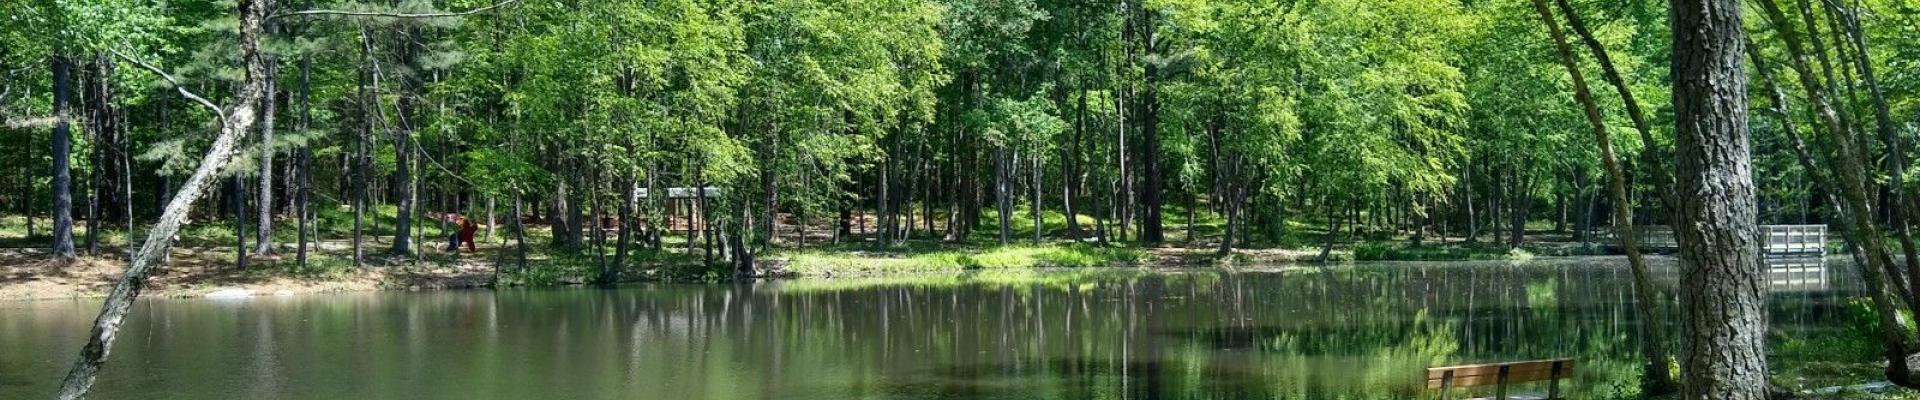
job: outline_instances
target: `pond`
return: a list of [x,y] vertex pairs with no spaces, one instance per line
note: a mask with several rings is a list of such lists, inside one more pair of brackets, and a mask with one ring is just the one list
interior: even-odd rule
[[[1561,386],[1578,398],[1607,398],[1634,391],[1637,370],[1629,274],[1618,258],[1497,262],[1384,263],[1229,272],[1216,269],[1092,269],[1057,271],[986,271],[961,275],[778,281],[743,284],[643,284],[608,290],[584,288],[322,295],[234,300],[156,299],[138,303],[94,391],[97,399],[536,399],[830,399],[1415,398],[1425,366],[1567,357],[1578,360],[1580,372]],[[97,311],[97,301],[0,302],[0,399],[51,398]],[[1816,335],[1838,329],[1857,284],[1844,261],[1813,261],[1769,265],[1774,336]],[[1677,281],[1671,258],[1657,261],[1657,283],[1671,289]]]

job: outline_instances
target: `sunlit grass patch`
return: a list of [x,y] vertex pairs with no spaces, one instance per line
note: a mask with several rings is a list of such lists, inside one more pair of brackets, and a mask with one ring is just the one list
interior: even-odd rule
[[1143,261],[1147,256],[1143,250],[1127,248],[1113,248],[1083,245],[1038,246],[1016,245],[1000,247],[949,249],[904,253],[884,252],[798,251],[776,256],[786,258],[788,271],[802,275],[865,274],[928,271],[952,271],[1054,267],[1067,268],[1131,265]]

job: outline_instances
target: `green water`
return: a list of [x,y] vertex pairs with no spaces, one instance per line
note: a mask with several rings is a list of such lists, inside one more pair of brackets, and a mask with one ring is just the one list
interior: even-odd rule
[[[1580,372],[1561,387],[1579,398],[1606,398],[1633,391],[1635,369],[1630,284],[1624,266],[1614,260],[1560,260],[1526,263],[1392,263],[1266,271],[1172,270],[1091,270],[985,273],[961,276],[785,281],[744,284],[647,284],[611,290],[567,289],[348,294],[226,300],[144,300],[135,309],[94,392],[99,399],[1139,399],[1359,399],[1416,397],[1422,368],[1430,365],[1566,357],[1578,360]],[[0,303],[0,399],[49,398],[84,338],[97,301]],[[1838,262],[1772,267],[1772,308],[1775,335],[1819,334],[1838,323],[1852,274]],[[1658,263],[1660,285],[1675,284],[1670,259]]]

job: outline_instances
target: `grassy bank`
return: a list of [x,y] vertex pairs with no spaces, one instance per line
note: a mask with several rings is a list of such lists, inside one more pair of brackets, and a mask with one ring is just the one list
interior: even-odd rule
[[1138,265],[1149,258],[1146,249],[1134,247],[1108,247],[1069,244],[1065,245],[1017,245],[986,247],[921,246],[881,251],[866,251],[842,249],[813,249],[785,251],[770,257],[784,263],[783,270],[793,274],[803,276],[864,275],[873,274],[1037,268],[1076,268]]

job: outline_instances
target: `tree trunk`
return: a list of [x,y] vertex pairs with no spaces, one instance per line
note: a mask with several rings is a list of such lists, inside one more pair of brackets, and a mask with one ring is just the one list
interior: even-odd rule
[[[277,81],[277,57],[269,53],[264,55],[266,68],[263,82],[265,86],[265,95],[261,97],[260,114],[259,168],[258,185],[258,201],[257,224],[254,254],[262,256],[272,255],[274,251],[272,247],[273,187],[273,161],[274,151],[273,147],[275,126]],[[276,25],[269,20],[266,27],[266,34],[273,35]]]
[[1034,231],[1033,236],[1033,245],[1039,245],[1043,239],[1044,232],[1043,203],[1041,186],[1043,176],[1041,158],[1036,154],[1030,158],[1030,172],[1031,178],[1029,182],[1031,195],[1030,202],[1030,213],[1033,220]]
[[1674,103],[1676,119],[1676,156],[1679,173],[1674,195],[1679,199],[1675,229],[1683,269],[1682,290],[1683,376],[1682,399],[1762,400],[1768,397],[1766,334],[1765,280],[1761,268],[1754,186],[1751,173],[1746,74],[1743,63],[1743,33],[1739,0],[1676,0],[1672,2]]
[[[311,187],[311,169],[312,149],[310,144],[303,144],[297,157],[298,187],[296,194],[296,211],[298,223],[297,265],[304,269],[307,265],[308,257],[308,234],[311,215],[309,206]],[[312,109],[311,86],[312,56],[303,54],[300,63],[300,78],[299,99],[301,107],[297,130],[304,133],[311,128],[311,113]]]
[[891,143],[877,172],[876,208],[880,225],[879,233],[876,237],[875,244],[877,248],[884,249],[891,246],[894,226],[892,222],[892,216],[895,211],[892,206],[891,187],[893,176],[893,170],[899,155],[899,143],[903,134],[896,128],[891,137]]
[[1615,66],[1608,52],[1604,46],[1589,29],[1567,0],[1555,0],[1560,10],[1565,14],[1570,26],[1589,50],[1601,68],[1603,79],[1611,85],[1621,97],[1624,107],[1638,134],[1642,146],[1639,156],[1652,176],[1642,179],[1650,179],[1664,206],[1671,210],[1675,200],[1670,189],[1673,180],[1667,170],[1664,158],[1660,156],[1660,147],[1653,137],[1651,125],[1635,95]]
[[1010,198],[1012,194],[1009,185],[1009,165],[1011,164],[1009,152],[1004,146],[994,148],[994,159],[995,193],[998,222],[999,243],[1004,246],[1011,242],[1011,223],[1012,203]]
[[[1905,184],[1906,168],[1908,161],[1905,149],[1905,139],[1897,135],[1886,96],[1878,81],[1868,49],[1866,36],[1860,26],[1857,9],[1850,11],[1841,9],[1837,4],[1829,3],[1833,7],[1832,13],[1842,24],[1843,31],[1850,40],[1853,48],[1854,65],[1872,98],[1876,121],[1877,132],[1888,154],[1885,160],[1888,176],[1893,180],[1888,184],[1892,197],[1891,201],[1893,216],[1892,223],[1902,246],[1909,283],[1920,286],[1920,251],[1917,251],[1911,228],[1915,204],[1906,192]],[[1902,286],[1910,292],[1915,291],[1915,286]],[[1920,299],[1915,299],[1916,304],[1920,304]]]
[[361,122],[359,136],[356,141],[356,160],[354,187],[356,202],[354,209],[353,242],[353,256],[355,267],[366,268],[364,237],[366,209],[372,206],[370,195],[370,184],[372,165],[371,154],[373,150],[372,133],[374,125],[374,115],[378,106],[375,94],[369,87],[375,78],[372,63],[372,49],[371,34],[363,23],[360,27],[361,35],[362,65],[357,83]]
[[233,215],[232,215],[235,227],[235,265],[237,270],[243,270],[247,269],[248,254],[246,246],[246,223],[248,199],[247,189],[240,176],[236,175],[229,178],[230,185],[228,189],[232,203]]
[[[1543,0],[1532,0],[1533,5],[1554,40],[1561,63],[1570,75],[1575,91],[1576,100],[1581,104],[1600,150],[1603,165],[1608,175],[1616,225],[1623,249],[1627,254],[1635,287],[1636,309],[1641,320],[1639,332],[1643,359],[1642,374],[1642,392],[1652,394],[1671,393],[1673,385],[1670,380],[1669,363],[1664,347],[1665,339],[1659,329],[1657,305],[1653,300],[1655,291],[1638,247],[1636,233],[1633,227],[1631,206],[1623,171],[1617,161],[1607,129],[1589,90],[1571,48],[1552,13]],[[1745,123],[1743,111],[1740,123],[1744,130]],[[1743,129],[1741,143],[1745,144]]]
[[[624,190],[622,201],[620,205],[618,218],[619,222],[618,240],[613,264],[615,269],[626,269],[630,244],[633,238],[633,233],[632,212],[637,201],[638,183],[632,178],[633,174],[629,173]],[[617,276],[603,276],[603,282],[611,283],[616,280]],[[491,211],[489,211],[489,218],[491,224]]]
[[[1164,242],[1162,199],[1163,169],[1160,163],[1160,141],[1158,128],[1160,109],[1158,94],[1159,66],[1157,60],[1149,59],[1144,61],[1144,89],[1139,102],[1142,111],[1141,130],[1143,142],[1141,152],[1143,156],[1141,161],[1144,172],[1141,200],[1141,240],[1150,246]],[[1147,55],[1156,57],[1159,50],[1157,42],[1155,13],[1136,1],[1136,6],[1140,11],[1141,39]]]
[[107,120],[104,108],[104,89],[106,78],[102,67],[105,63],[96,59],[87,66],[85,83],[86,87],[82,102],[88,110],[88,127],[86,131],[88,140],[93,150],[89,152],[89,164],[87,182],[87,216],[86,255],[97,256],[100,213],[99,205],[101,195],[100,178],[103,158],[101,142],[105,137],[101,134],[107,130]]
[[1463,204],[1465,208],[1466,238],[1466,243],[1477,243],[1479,235],[1477,215],[1474,206],[1474,186],[1473,171],[1475,170],[1472,161],[1465,162],[1464,183],[1462,186],[1464,199]]
[[110,292],[92,326],[88,341],[63,382],[58,397],[64,400],[83,399],[93,383],[95,376],[106,360],[117,332],[135,300],[147,282],[147,273],[170,247],[174,236],[184,222],[193,205],[206,191],[209,180],[227,164],[234,152],[235,145],[255,124],[257,103],[265,92],[265,64],[260,55],[261,28],[268,6],[265,1],[240,0],[238,4],[239,14],[240,47],[246,75],[235,97],[234,106],[227,114],[216,138],[194,173],[172,200],[146,236],[140,250],[133,255],[132,263]]
[[[1819,182],[1831,182],[1830,176],[1811,153],[1797,132],[1793,120],[1787,112],[1788,101],[1784,91],[1775,82],[1774,72],[1756,46],[1748,42],[1747,51],[1769,95],[1783,133],[1789,140],[1789,144],[1798,162],[1813,180]],[[1823,191],[1830,217],[1839,226],[1858,271],[1866,282],[1883,282],[1888,278],[1881,275],[1882,271],[1869,269],[1870,264],[1860,249],[1861,238],[1854,236],[1859,231],[1853,227],[1851,220],[1843,217],[1842,202],[1833,191]],[[1879,318],[1878,324],[1882,334],[1883,345],[1894,345],[1884,349],[1890,354],[1904,354],[1901,343],[1907,339],[1894,311],[1882,311],[1881,306],[1892,308],[1894,303],[1884,290],[1867,292]]]
[[398,129],[393,130],[392,137],[394,143],[395,165],[393,183],[399,191],[395,194],[396,208],[395,238],[390,250],[392,254],[401,255],[413,254],[412,243],[412,225],[415,214],[415,177],[412,172],[413,138],[416,125],[413,92],[420,90],[418,79],[413,77],[419,73],[418,62],[418,49],[414,46],[421,40],[418,27],[406,27],[407,37],[401,40],[400,49],[401,63],[411,71],[408,78],[402,80],[408,85],[400,89],[396,107],[399,113]]
[[1524,242],[1526,230],[1526,223],[1529,219],[1533,200],[1529,183],[1533,178],[1515,177],[1519,183],[1514,191],[1512,200],[1510,204],[1509,221],[1510,225],[1509,234],[1509,248],[1519,248]]
[[69,109],[72,101],[72,84],[73,62],[65,55],[54,55],[52,59],[54,90],[53,106],[56,119],[51,143],[53,167],[51,184],[53,199],[52,215],[53,223],[52,254],[62,262],[70,262],[77,257],[73,236],[72,183],[70,162],[72,149]]
[[[1866,193],[1866,176],[1845,124],[1841,123],[1824,87],[1813,73],[1797,29],[1773,1],[1756,2],[1779,34],[1788,52],[1791,67],[1799,76],[1816,120],[1826,130],[1828,150],[1825,154],[1835,182],[1839,183],[1842,200],[1840,219],[1845,220],[1868,264],[1861,269],[1875,310],[1879,315],[1885,350],[1884,355],[1888,363],[1886,374],[1891,382],[1913,388],[1917,381],[1906,361],[1907,349],[1911,337],[1894,317],[1900,314],[1898,308],[1885,294],[1887,277],[1882,275],[1892,264],[1882,242],[1880,233],[1873,223]],[[1910,306],[1914,296],[1906,296]]]
[[601,201],[603,197],[600,192],[603,182],[601,169],[596,167],[590,167],[592,171],[587,183],[586,193],[588,205],[592,211],[586,219],[591,226],[591,234],[590,243],[593,254],[600,270],[599,282],[603,285],[612,285],[617,274],[613,264],[608,263],[605,250],[605,216]]
[[1076,193],[1079,183],[1080,177],[1077,171],[1086,122],[1087,94],[1085,88],[1080,88],[1075,114],[1075,119],[1072,137],[1067,146],[1062,146],[1063,153],[1061,163],[1062,175],[1061,179],[1063,192],[1062,201],[1063,210],[1066,217],[1066,225],[1068,237],[1076,243],[1080,241],[1084,234],[1077,218],[1079,211],[1076,207],[1078,200]]

